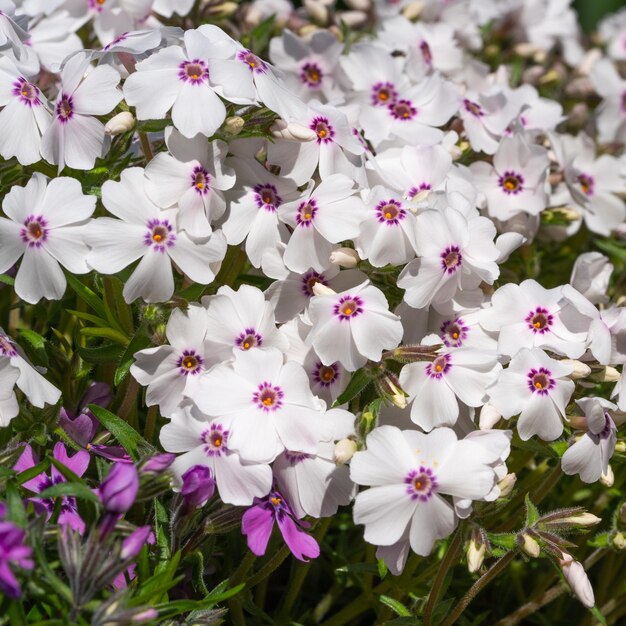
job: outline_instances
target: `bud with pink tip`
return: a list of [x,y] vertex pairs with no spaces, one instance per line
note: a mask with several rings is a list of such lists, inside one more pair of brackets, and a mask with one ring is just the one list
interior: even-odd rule
[[575,560],[567,553],[563,552],[562,557],[559,561],[565,579],[575,594],[583,605],[588,608],[592,608],[595,604],[594,592],[588,577],[581,563]]

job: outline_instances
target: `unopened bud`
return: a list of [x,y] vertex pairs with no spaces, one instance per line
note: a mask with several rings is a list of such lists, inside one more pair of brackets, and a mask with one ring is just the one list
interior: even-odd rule
[[351,8],[355,10],[362,11],[367,11],[371,8],[372,4],[371,0],[346,0],[346,4]]
[[572,372],[569,376],[570,379],[575,380],[579,379],[584,378],[590,375],[592,370],[589,366],[582,362],[578,360],[572,359],[564,359],[560,362],[566,365],[573,367]]
[[562,77],[561,73],[555,69],[550,69],[540,78],[539,83],[543,85],[559,81]]
[[360,259],[357,253],[354,249],[346,247],[342,247],[331,252],[329,259],[331,264],[340,266],[346,268],[355,268]]
[[245,121],[242,117],[238,116],[230,116],[225,120],[224,125],[224,131],[231,136],[235,136],[239,134],[245,125]]
[[239,6],[237,2],[228,1],[217,5],[211,6],[207,8],[208,13],[214,17],[226,18],[231,16],[238,10]]
[[483,543],[478,543],[473,539],[468,543],[467,553],[468,573],[473,573],[479,570],[483,563],[486,551],[486,545]]
[[347,26],[353,28],[357,28],[365,24],[368,20],[368,16],[365,12],[358,10],[354,10],[350,11],[343,11],[336,14],[335,18],[338,23],[342,22]]
[[577,102],[572,108],[569,114],[568,118],[568,122],[572,125],[579,127],[581,127],[586,124],[589,118],[589,108],[586,103],[582,102]]
[[591,513],[585,512],[583,513],[563,518],[559,521],[562,523],[571,524],[582,527],[586,527],[595,525],[601,522],[603,520]]
[[524,42],[517,44],[514,48],[515,53],[520,56],[525,58],[529,58],[542,51],[537,45],[529,42]]
[[424,6],[424,2],[421,0],[417,0],[405,6],[401,11],[405,18],[411,21],[415,20],[422,13]]
[[599,48],[592,48],[586,53],[576,69],[582,75],[588,75],[591,71],[592,68],[598,60],[602,58],[603,54]]
[[304,0],[304,6],[307,13],[314,21],[320,24],[326,24],[328,20],[329,16],[329,12],[325,5],[318,0]]
[[336,465],[345,465],[353,456],[357,449],[356,441],[346,438],[338,441],[334,447],[333,460]]
[[532,537],[526,533],[523,533],[521,538],[522,542],[521,549],[529,556],[535,558],[539,557],[541,550],[539,543]]
[[612,487],[614,483],[614,474],[612,469],[610,465],[608,465],[606,474],[603,472],[600,477],[600,482],[607,487]]
[[401,389],[399,381],[396,375],[393,372],[387,371],[380,378],[375,379],[375,384],[381,396],[387,400],[391,401],[396,406],[401,409],[407,408],[407,400],[405,392]]
[[312,287],[313,294],[317,296],[323,296],[336,295],[336,292],[334,290],[320,282],[315,282]]
[[626,538],[623,533],[619,532],[617,533],[616,533],[612,540],[613,545],[617,548],[617,549],[622,550],[626,549]]
[[581,563],[573,559],[572,556],[566,553],[562,553],[562,557],[560,563],[564,577],[571,588],[583,605],[588,608],[592,608],[595,604],[595,599],[593,589],[586,573]]
[[507,497],[512,491],[517,481],[517,477],[515,473],[510,473],[505,476],[498,484],[500,491],[500,497]]
[[623,440],[621,440],[616,443],[614,451],[618,453],[622,453],[626,452],[626,442]]
[[488,430],[493,428],[500,420],[502,416],[492,404],[486,403],[481,409],[479,419],[479,426],[480,430]]
[[568,418],[570,424],[573,429],[578,430],[588,430],[588,422],[586,416],[581,416],[575,415],[577,416],[571,416]]
[[132,618],[133,623],[140,623],[148,621],[155,620],[159,615],[156,609],[150,608],[135,614]]
[[276,120],[270,129],[273,138],[296,142],[308,142],[317,139],[317,134],[309,128],[300,124],[294,123],[288,123],[283,120]]
[[606,366],[595,372],[592,377],[594,381],[601,382],[615,382],[619,381],[621,376],[619,371],[615,368],[610,366]]
[[623,223],[613,228],[613,234],[622,240],[626,240],[626,223]]
[[569,81],[565,87],[566,94],[575,98],[586,98],[594,94],[595,90],[592,81],[587,77],[577,77]]
[[133,129],[136,122],[135,117],[129,111],[124,111],[117,114],[108,121],[105,126],[105,134],[112,136],[120,135]]

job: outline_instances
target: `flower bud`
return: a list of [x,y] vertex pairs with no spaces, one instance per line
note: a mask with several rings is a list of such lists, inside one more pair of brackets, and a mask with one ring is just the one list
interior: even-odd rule
[[512,491],[516,483],[517,478],[515,473],[510,473],[505,476],[498,484],[500,491],[500,497],[507,497]]
[[111,118],[105,125],[105,134],[112,136],[120,135],[133,129],[135,125],[136,121],[131,112],[123,111]]
[[406,394],[401,388],[397,376],[392,372],[386,371],[383,375],[375,379],[375,385],[380,395],[385,399],[390,401],[396,406],[401,409],[406,408],[407,404]]
[[311,288],[315,296],[323,296],[336,295],[335,291],[329,287],[328,287],[320,282],[315,282]]
[[616,382],[620,380],[620,372],[616,368],[609,366],[603,367],[592,375],[593,380],[600,382]]
[[568,120],[569,124],[577,127],[581,127],[585,125],[589,119],[589,108],[585,102],[579,102],[573,106],[568,116]]
[[578,360],[570,359],[562,359],[561,361],[564,365],[568,365],[572,367],[572,372],[569,376],[570,379],[575,380],[581,379],[586,377],[590,375],[592,370],[589,366]]
[[559,561],[564,576],[567,582],[582,604],[588,608],[592,608],[595,604],[595,599],[593,589],[586,573],[581,563],[574,560],[568,553],[562,553],[562,557]]
[[121,463],[118,462],[113,465],[108,475],[102,482],[98,490],[99,495],[107,512],[119,514],[127,512],[133,504],[137,495],[139,483],[137,469],[133,464]]
[[500,420],[502,416],[492,404],[486,403],[481,409],[479,419],[479,426],[480,430],[488,430],[493,428]]
[[371,8],[372,4],[371,0],[346,0],[346,4],[352,9],[360,11],[367,11]]
[[521,534],[521,547],[524,552],[529,556],[535,558],[539,557],[541,550],[539,543],[532,537],[526,533]]
[[326,24],[328,20],[329,16],[329,12],[325,5],[318,0],[304,0],[304,6],[307,13],[312,19],[314,21],[320,24]]
[[228,135],[235,136],[239,134],[243,128],[245,124],[245,120],[239,116],[231,116],[225,119],[224,126],[224,130]]
[[181,493],[189,510],[204,506],[213,495],[215,490],[215,482],[210,469],[203,465],[194,465],[182,475],[182,483]]
[[618,453],[622,453],[626,452],[626,442],[622,440],[621,440],[616,443],[614,451]]
[[365,24],[368,20],[368,16],[365,12],[358,10],[353,10],[349,11],[342,11],[336,14],[335,18],[338,23],[342,22],[347,26],[353,28],[357,28]]
[[239,7],[238,3],[236,2],[227,1],[217,5],[210,5],[208,8],[208,13],[215,17],[224,18],[229,17],[237,11]]
[[132,621],[135,623],[140,623],[152,620],[155,620],[158,616],[158,610],[151,608],[136,614],[133,616]]
[[483,543],[477,543],[475,539],[471,539],[468,545],[467,552],[468,573],[473,573],[479,570],[483,563],[486,551],[486,545]]
[[345,437],[337,442],[334,447],[333,460],[335,464],[340,466],[346,464],[353,456],[357,449],[356,441]]
[[308,142],[317,139],[317,134],[311,129],[298,123],[289,123],[279,119],[271,126],[270,130],[274,138],[288,141],[299,142]]
[[571,524],[582,527],[594,526],[602,521],[602,519],[588,512],[583,513],[563,518],[559,521],[562,523]]
[[159,474],[169,468],[176,458],[176,455],[171,453],[162,453],[154,456],[148,459],[141,465],[139,469],[141,474]]
[[403,8],[401,12],[405,18],[411,21],[415,20],[422,12],[424,8],[424,2],[421,0],[416,0],[408,4]]
[[600,482],[607,487],[612,487],[614,483],[614,474],[612,469],[610,465],[609,465],[606,473],[603,472],[600,477]]
[[342,247],[331,252],[329,260],[331,264],[340,266],[346,268],[355,268],[360,259],[357,253],[354,249],[346,247]]
[[147,525],[138,528],[134,531],[123,541],[120,556],[122,560],[124,560],[136,557],[146,543],[154,544],[155,540],[151,527]]
[[617,532],[619,533],[616,533],[612,540],[613,545],[617,548],[617,549],[622,550],[626,549],[626,538],[622,532]]
[[533,57],[537,53],[543,50],[535,44],[528,42],[523,42],[518,44],[514,48],[514,52],[518,55],[525,58],[529,58]]

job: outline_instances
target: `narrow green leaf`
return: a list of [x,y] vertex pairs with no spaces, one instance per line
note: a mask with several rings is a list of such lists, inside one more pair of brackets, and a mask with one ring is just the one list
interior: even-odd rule
[[8,285],[14,285],[15,279],[12,277],[5,274],[0,274],[0,282],[1,282]]
[[88,287],[81,282],[77,277],[70,273],[67,273],[66,276],[68,284],[83,301],[87,304],[103,319],[107,318],[106,308],[102,300]]
[[514,534],[506,533],[489,533],[488,536],[489,540],[492,544],[505,549],[506,550],[512,550],[516,548],[516,538]]
[[528,492],[525,497],[526,514],[526,526],[528,527],[532,526],[536,523],[540,516],[539,511],[531,501]]
[[398,616],[405,617],[411,617],[412,613],[402,603],[395,599],[385,595],[381,595],[379,598],[380,602],[388,607],[394,611]]
[[152,448],[139,433],[121,418],[115,415],[109,411],[97,405],[93,404],[88,407],[100,422],[118,441],[123,446],[134,461],[138,461],[142,452],[152,450]]
[[14,482],[10,481],[6,486],[7,519],[23,529],[27,523],[27,516],[22,499]]
[[98,326],[107,326],[107,321],[98,316],[89,313],[76,310],[67,309],[68,313],[82,320],[90,322]]
[[121,358],[114,376],[114,383],[116,387],[125,379],[134,361],[134,355],[136,352],[146,348],[151,345],[151,339],[144,333],[143,329],[139,329],[128,345]]
[[48,488],[41,492],[40,497],[45,498],[54,498],[67,496],[71,496],[95,502],[99,502],[99,499],[95,493],[85,485],[78,483],[64,482],[60,482]]
[[23,471],[16,476],[16,481],[18,485],[21,485],[42,473],[48,470],[50,466],[50,461],[47,457],[39,463],[34,466]]
[[378,559],[377,562],[377,566],[380,579],[384,579],[388,572],[388,569],[386,564],[384,560],[382,559]]
[[128,342],[128,337],[118,330],[106,327],[87,327],[80,330],[80,334],[85,336],[102,338],[111,340],[125,346]]
[[36,361],[46,366],[49,364],[48,357],[45,349],[46,341],[41,335],[34,331],[29,329],[17,329],[20,336],[26,340],[33,350]]
[[117,343],[107,343],[96,347],[77,347],[77,351],[80,357],[85,361],[92,364],[117,362],[123,352],[123,347]]
[[362,392],[371,381],[371,379],[363,368],[354,372],[345,390],[337,397],[332,406],[334,407],[339,406],[348,402]]

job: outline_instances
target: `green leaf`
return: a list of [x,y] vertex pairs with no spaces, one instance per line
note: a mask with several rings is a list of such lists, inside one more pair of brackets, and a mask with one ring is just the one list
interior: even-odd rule
[[402,617],[411,617],[412,613],[402,603],[395,599],[385,595],[381,595],[379,598],[380,602],[385,605],[392,609],[396,614]]
[[382,559],[378,559],[377,562],[377,566],[379,577],[382,579],[384,579],[388,572],[388,568],[384,560]]
[[516,540],[515,534],[509,533],[488,533],[488,536],[490,543],[506,550],[511,550],[515,549],[517,545]]
[[128,337],[118,330],[106,327],[85,327],[80,330],[80,334],[85,336],[109,339],[122,345],[126,345],[128,342]]
[[121,418],[100,406],[91,403],[88,407],[100,422],[118,441],[123,446],[134,461],[138,461],[143,451],[152,450],[152,448],[139,433]]
[[610,532],[602,532],[587,541],[587,545],[591,547],[600,548],[608,548],[610,541]]
[[116,343],[108,343],[95,347],[77,347],[77,351],[80,357],[86,362],[95,364],[104,363],[117,362],[120,358],[123,352],[123,347]]
[[90,322],[98,326],[107,326],[107,321],[95,315],[85,312],[74,310],[68,309],[67,312],[72,315],[82,320]]
[[144,333],[143,329],[139,329],[135,335],[129,343],[120,360],[114,376],[114,383],[116,387],[125,379],[134,361],[134,354],[139,351],[151,345],[151,339]]
[[48,357],[45,349],[46,341],[41,335],[34,331],[29,329],[18,329],[18,333],[28,342],[33,349],[34,356],[36,361],[48,367],[49,363]]
[[66,274],[67,281],[70,286],[75,292],[85,303],[103,319],[107,319],[106,307],[102,300],[88,287],[81,282],[77,277],[70,273]]
[[110,276],[106,276],[103,280],[105,292],[105,300],[109,310],[114,314],[115,321],[119,323],[119,327],[125,334],[130,335],[134,332],[134,324],[131,306],[125,300],[123,296],[124,283],[115,277]]
[[212,609],[218,603],[237,595],[245,586],[245,584],[241,584],[214,596],[212,591],[205,599],[196,601],[192,600],[178,600],[160,604],[155,606],[159,613],[159,618],[170,618],[191,611]]
[[0,282],[1,282],[8,285],[14,285],[15,279],[12,277],[5,274],[0,274]]
[[337,398],[332,405],[332,407],[336,407],[348,402],[361,393],[371,381],[371,379],[365,369],[361,368],[353,374],[346,388]]
[[95,493],[85,485],[80,483],[64,482],[60,482],[48,488],[41,492],[40,497],[45,498],[54,498],[67,496],[71,496],[95,502],[99,502],[99,499]]
[[540,516],[539,511],[531,501],[528,492],[525,496],[526,518],[526,526],[529,527],[533,526],[538,520]]
[[626,261],[626,246],[617,242],[610,240],[602,240],[598,239],[593,242],[599,249],[614,257],[623,261]]
[[564,455],[568,448],[568,443],[565,441],[557,441],[549,444],[549,446],[558,456],[560,459]]
[[27,469],[19,473],[16,477],[16,481],[18,485],[21,485],[42,473],[48,470],[51,464],[49,459],[45,458],[39,463],[34,466]]
[[22,499],[14,482],[10,481],[6,486],[7,519],[23,529],[27,523],[27,516]]

